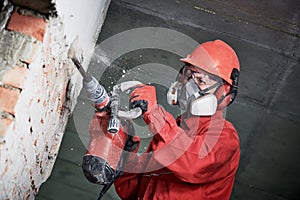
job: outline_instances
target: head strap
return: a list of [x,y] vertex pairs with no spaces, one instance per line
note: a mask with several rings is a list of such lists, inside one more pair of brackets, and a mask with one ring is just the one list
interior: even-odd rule
[[239,70],[235,68],[233,68],[231,75],[232,85],[230,86],[230,90],[226,95],[222,95],[218,100],[218,105],[221,104],[224,99],[229,95],[231,95],[231,97],[230,101],[227,106],[228,106],[233,103],[233,102],[235,99],[237,95],[238,90],[239,74]]

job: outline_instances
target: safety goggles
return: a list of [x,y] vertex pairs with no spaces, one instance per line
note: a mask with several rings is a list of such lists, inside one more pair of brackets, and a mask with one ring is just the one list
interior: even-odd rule
[[200,71],[202,72],[196,71],[191,69],[192,65],[184,65],[180,70],[178,75],[177,76],[176,81],[181,82],[179,83],[184,83],[190,79],[193,78],[197,84],[200,84],[204,82],[209,84],[211,81],[215,81],[219,83],[223,82],[222,81],[222,79],[214,75],[208,73],[203,70]]

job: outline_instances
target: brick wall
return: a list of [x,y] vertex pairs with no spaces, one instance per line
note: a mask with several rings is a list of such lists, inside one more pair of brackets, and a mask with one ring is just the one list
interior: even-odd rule
[[[49,177],[58,152],[68,118],[76,103],[76,99],[81,88],[81,77],[67,57],[67,52],[72,39],[66,30],[66,25],[59,15],[51,15],[53,10],[46,11],[44,6],[42,12],[37,12],[29,7],[21,7],[6,0],[6,8],[2,7],[1,15],[3,27],[0,27],[0,130],[0,199],[31,199],[36,195],[41,184]],[[102,23],[97,21],[95,30],[99,30]],[[99,8],[99,12],[104,13],[108,3],[103,8]],[[85,66],[87,66],[89,58],[85,56]],[[94,31],[93,37],[99,33]],[[23,3],[27,1],[14,1]]]

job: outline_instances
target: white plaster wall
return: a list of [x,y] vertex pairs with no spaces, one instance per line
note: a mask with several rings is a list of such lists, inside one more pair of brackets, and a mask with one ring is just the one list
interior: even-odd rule
[[66,33],[68,42],[72,42],[77,35],[79,39],[79,47],[84,50],[84,54],[91,53],[91,44],[94,44],[96,40],[101,27],[104,21],[105,16],[110,0],[90,0],[86,1],[78,0],[56,0],[56,6],[58,13],[65,25]]
[[75,107],[76,101],[82,86],[81,77],[70,60],[67,56],[68,48],[73,40],[78,36],[78,46],[84,58],[84,67],[88,66],[93,48],[103,23],[110,0],[90,0],[86,1],[78,0],[57,0],[56,3],[59,17],[54,19],[48,19],[47,28],[43,42],[38,42],[32,41],[32,48],[36,48],[36,54],[33,60],[28,66],[29,70],[25,78],[23,89],[15,106],[15,118],[13,123],[9,127],[6,133],[2,138],[4,142],[0,146],[0,199],[33,199],[37,193],[40,186],[50,176],[62,139],[69,115]]
[[[86,1],[78,0],[56,0],[55,3],[58,14],[62,21],[64,25],[67,44],[71,45],[74,41],[76,49],[76,55],[78,58],[83,57],[82,64],[86,71],[89,64],[91,58],[94,52],[94,46],[97,40],[98,36],[100,32],[105,19],[108,8],[111,0],[90,0]],[[82,88],[82,78],[77,72],[76,77],[73,83],[77,86],[71,88],[71,97],[77,99],[79,93]],[[72,111],[74,108],[76,103],[72,105]]]

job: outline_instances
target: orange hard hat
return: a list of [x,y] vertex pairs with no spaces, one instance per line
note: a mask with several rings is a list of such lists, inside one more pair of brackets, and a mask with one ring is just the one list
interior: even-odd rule
[[229,45],[224,42],[220,40],[214,40],[216,41],[211,41],[203,43],[196,47],[191,54],[189,54],[186,58],[180,59],[180,61],[191,64],[204,70],[211,74],[215,75],[221,78],[231,85],[233,85],[232,74],[233,70],[236,69],[240,72],[240,67],[238,58],[235,52]]

